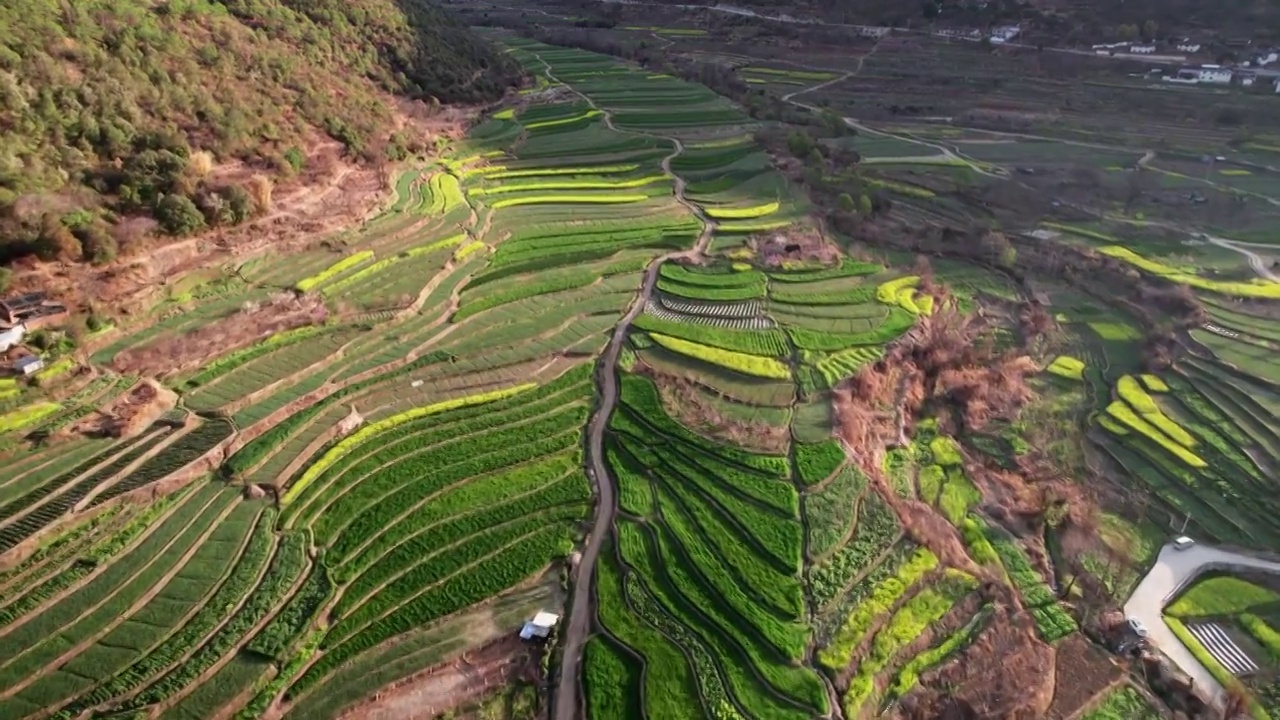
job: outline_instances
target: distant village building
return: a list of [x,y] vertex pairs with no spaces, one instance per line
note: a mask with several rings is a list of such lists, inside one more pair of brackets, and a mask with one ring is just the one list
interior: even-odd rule
[[990,41],[994,44],[999,44],[1011,41],[1020,34],[1021,30],[1020,25],[1011,25],[1009,26],[999,26],[992,29],[990,37]]
[[1161,79],[1166,82],[1185,84],[1197,84],[1200,82],[1199,71],[1194,68],[1183,68],[1175,74],[1165,76]]
[[65,306],[49,300],[46,292],[32,292],[0,299],[0,330],[9,329],[21,324],[25,326],[28,332],[64,319],[68,314]]
[[20,358],[14,362],[13,369],[17,372],[25,376],[29,376],[44,369],[44,361],[35,355],[28,355]]
[[519,635],[521,639],[528,640],[535,638],[545,638],[549,636],[550,632],[560,620],[560,616],[553,613],[543,611],[539,611],[535,615],[532,620],[526,622],[523,627]]
[[983,36],[982,31],[977,29],[960,29],[948,28],[936,31],[932,34],[936,36],[951,39],[958,39],[977,42],[981,40]]
[[1176,74],[1163,77],[1162,81],[1185,84],[1197,84],[1201,83],[1216,84],[1231,84],[1236,72],[1230,68],[1225,68],[1218,65],[1203,65],[1196,67],[1185,67],[1179,70]]
[[1277,79],[1275,86],[1275,92],[1280,95],[1280,79]]
[[1187,43],[1178,44],[1177,49],[1182,52],[1191,53],[1196,53],[1200,51],[1202,47],[1202,45],[1198,43]]
[[1233,69],[1223,67],[1216,65],[1203,65],[1198,70],[1198,75],[1200,82],[1216,84],[1229,84],[1232,80],[1234,73]]
[[1131,45],[1128,51],[1133,54],[1154,54],[1156,50],[1156,45]]

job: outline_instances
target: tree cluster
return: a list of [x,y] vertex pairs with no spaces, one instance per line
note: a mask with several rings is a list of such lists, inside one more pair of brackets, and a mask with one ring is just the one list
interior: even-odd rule
[[298,173],[305,165],[304,147],[314,144],[317,131],[339,140],[352,157],[371,162],[402,158],[412,150],[414,139],[395,134],[389,92],[428,102],[476,102],[498,97],[519,75],[517,66],[428,0],[120,0],[110,3],[13,0],[0,6],[0,262],[29,253],[102,262],[109,260],[119,239],[107,229],[125,219],[150,216],[161,231],[181,236],[208,226],[236,224],[265,207],[270,182],[265,177],[242,185],[217,182],[210,174],[216,163],[237,159],[266,175]]

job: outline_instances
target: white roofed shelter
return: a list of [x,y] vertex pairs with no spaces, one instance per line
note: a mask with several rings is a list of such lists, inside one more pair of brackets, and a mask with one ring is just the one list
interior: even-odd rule
[[539,611],[535,615],[533,619],[525,623],[520,633],[520,638],[526,640],[534,638],[546,638],[561,618],[559,615],[543,611]]

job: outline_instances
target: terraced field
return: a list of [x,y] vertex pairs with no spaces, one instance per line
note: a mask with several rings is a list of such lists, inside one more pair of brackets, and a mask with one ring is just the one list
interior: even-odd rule
[[[498,647],[534,676],[552,667],[551,714],[559,720],[872,717],[954,685],[956,667],[989,666],[994,647],[1042,658],[1074,652],[1082,601],[1067,589],[1055,521],[1028,533],[1001,504],[1021,491],[992,483],[1033,453],[1023,435],[1042,415],[971,426],[947,408],[974,389],[944,372],[886,389],[866,381],[889,366],[926,365],[929,333],[990,306],[994,342],[1006,342],[1026,286],[993,269],[944,260],[907,272],[910,257],[850,253],[751,135],[761,124],[707,88],[591,53],[494,33],[535,82],[436,155],[402,167],[386,211],[357,229],[321,239],[297,256],[248,258],[221,274],[173,282],[168,299],[93,341],[83,375],[70,362],[34,382],[0,384],[0,443],[7,469],[0,490],[0,717],[339,718],[371,698],[478,673],[471,660]],[[1071,344],[1036,346],[1028,406],[1072,404],[1094,453],[1145,493],[1153,517],[1182,521],[1197,538],[1253,547],[1280,546],[1274,469],[1280,466],[1280,383],[1266,359],[1280,341],[1269,311],[1275,283],[1218,279],[1144,256],[1116,241],[1099,251],[1139,273],[1187,284],[1205,298],[1210,322],[1188,334],[1195,350],[1154,373],[1141,365],[1139,324],[1052,285],[1046,293]],[[753,64],[738,72],[754,85],[813,87],[842,75]],[[509,642],[523,620],[540,608],[566,615],[545,653]],[[857,150],[902,164],[922,146],[888,133],[852,140]],[[1248,657],[1211,621],[1189,629],[1235,672]],[[906,417],[907,396],[950,383],[950,394]],[[891,423],[893,441],[857,448],[862,428]],[[110,425],[120,413],[158,397],[147,420]],[[1110,706],[1108,679],[1077,704]],[[848,406],[877,392],[890,399],[857,413]],[[796,237],[823,252],[784,251]],[[1000,677],[976,683],[1000,695]]]

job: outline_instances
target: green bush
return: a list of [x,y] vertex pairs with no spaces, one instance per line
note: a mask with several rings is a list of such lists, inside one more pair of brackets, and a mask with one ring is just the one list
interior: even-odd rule
[[167,194],[156,204],[155,215],[160,224],[161,228],[171,235],[182,236],[189,235],[204,229],[206,223],[204,215],[190,198],[180,194]]
[[1243,613],[1238,618],[1241,623],[1248,631],[1266,650],[1273,663],[1280,664],[1280,633],[1275,630],[1261,617],[1247,613]]
[[[294,174],[306,163],[302,147],[321,129],[346,145],[350,155],[380,161],[395,128],[392,94],[421,100],[471,103],[498,98],[517,76],[518,67],[429,0],[318,0],[304,3],[243,0],[155,3],[145,0],[124,0],[92,6],[77,3],[65,12],[46,0],[12,0],[3,6],[0,66],[6,73],[5,97],[6,123],[0,131],[0,145],[20,159],[24,171],[0,174],[0,235],[11,249],[76,260],[82,253],[70,232],[44,232],[42,217],[22,218],[9,212],[18,197],[62,191],[61,198],[104,198],[113,218],[151,213],[170,232],[183,235],[199,229],[190,199],[202,194],[222,198],[209,217],[213,223],[239,223],[253,212],[238,190],[207,187],[211,162],[195,151],[208,151],[217,160],[242,160],[251,165],[276,158]],[[108,262],[111,246],[99,235],[84,243],[83,256],[93,262]]]

